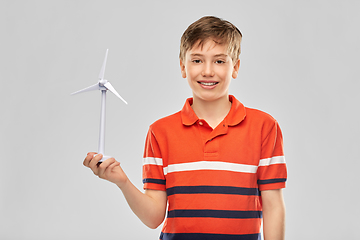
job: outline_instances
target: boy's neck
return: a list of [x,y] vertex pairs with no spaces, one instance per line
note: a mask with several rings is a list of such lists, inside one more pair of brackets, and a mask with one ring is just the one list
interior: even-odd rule
[[231,108],[231,103],[228,96],[218,99],[214,101],[205,101],[195,96],[193,98],[193,102],[192,106],[191,106],[195,113],[200,119],[204,119],[214,130],[218,124],[223,121],[223,120],[227,115],[229,112]]

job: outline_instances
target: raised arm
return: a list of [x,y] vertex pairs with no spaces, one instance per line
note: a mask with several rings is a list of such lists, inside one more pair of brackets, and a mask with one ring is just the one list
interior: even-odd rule
[[285,206],[282,193],[282,189],[277,189],[275,190],[271,190],[261,191],[262,202],[263,212],[263,226],[264,240],[285,240]]
[[99,177],[114,183],[121,189],[129,205],[132,210],[146,226],[153,229],[158,227],[164,221],[167,204],[167,196],[165,191],[151,190],[145,190],[144,194],[132,184],[120,166],[120,163],[113,158],[110,158],[98,165],[99,160],[103,157],[101,154],[94,156],[97,153],[88,153],[88,154],[83,163],[85,167],[88,167]]

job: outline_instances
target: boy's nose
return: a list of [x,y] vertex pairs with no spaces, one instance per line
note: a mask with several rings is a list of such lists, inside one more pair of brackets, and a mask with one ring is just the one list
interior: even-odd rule
[[212,77],[214,76],[214,72],[212,67],[210,63],[206,64],[204,64],[204,67],[202,72],[202,76],[205,77]]

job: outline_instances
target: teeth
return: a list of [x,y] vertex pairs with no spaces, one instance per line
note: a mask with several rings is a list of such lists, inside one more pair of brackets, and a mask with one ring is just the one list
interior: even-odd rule
[[217,82],[199,82],[203,85],[210,86],[217,84]]

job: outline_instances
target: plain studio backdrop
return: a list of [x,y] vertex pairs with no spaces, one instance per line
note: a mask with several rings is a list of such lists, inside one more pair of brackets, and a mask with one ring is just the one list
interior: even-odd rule
[[73,92],[96,83],[107,47],[109,52],[105,76],[129,104],[125,104],[109,92],[107,99],[106,153],[116,158],[135,185],[142,190],[142,160],[145,138],[149,125],[157,119],[179,111],[191,93],[185,79],[181,78],[178,59],[180,38],[187,26],[204,15],[214,15],[231,21],[242,31],[243,37],[240,72],[238,78],[232,81],[229,91],[247,106],[268,112],[278,120],[283,131],[288,172],[288,183],[284,193],[287,209],[286,235],[288,240],[317,239],[359,239],[359,173],[359,81],[360,1],[239,1],[44,1],[17,1],[3,0],[0,4],[0,65],[1,85],[0,104],[1,108],[0,131],[1,169],[0,178],[0,239],[45,239],[158,239],[161,228],[149,230],[131,211],[118,188],[113,184],[98,178],[81,164],[88,151],[97,151],[100,108],[100,90],[71,96]]

